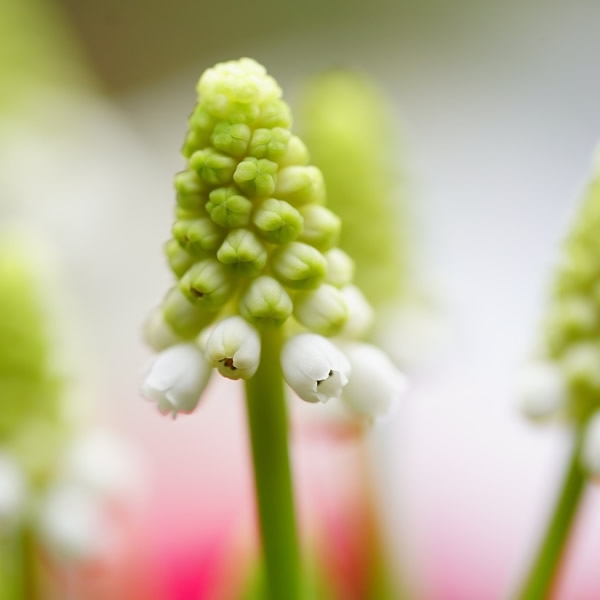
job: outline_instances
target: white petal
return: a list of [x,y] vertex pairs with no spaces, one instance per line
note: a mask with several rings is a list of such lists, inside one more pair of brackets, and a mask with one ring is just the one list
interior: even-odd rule
[[600,476],[600,411],[594,414],[587,425],[582,449],[582,462],[585,469],[593,476]]
[[353,339],[357,339],[365,336],[372,327],[374,319],[374,311],[366,298],[360,289],[354,285],[346,285],[341,291],[343,297],[346,303],[348,310],[348,318],[341,332],[341,336]]
[[361,343],[345,344],[343,348],[352,368],[352,375],[344,391],[342,398],[355,413],[368,418],[382,417],[390,413],[397,405],[407,389],[408,385],[406,376],[400,372],[385,353],[374,345]]
[[549,361],[538,361],[525,366],[517,381],[517,390],[519,405],[524,414],[531,419],[541,419],[549,417],[557,413],[566,402],[567,392],[565,379],[557,365]]
[[284,345],[281,355],[281,361],[284,377],[289,386],[304,400],[308,402],[320,402],[324,403],[333,398],[339,398],[350,374],[350,365],[343,353],[324,337],[314,334],[299,334],[292,338]]
[[23,507],[26,497],[26,481],[22,470],[16,461],[8,453],[0,453],[0,534],[5,531],[13,528],[17,523],[23,511]]
[[153,361],[148,370],[142,385],[142,392],[145,397],[156,402],[160,412],[164,414],[172,413],[175,417],[179,412],[188,413],[195,409],[211,374],[211,370],[202,353],[197,346],[191,343],[172,346],[162,351]]
[[176,335],[165,320],[162,308],[156,308],[151,314],[144,326],[144,334],[147,342],[155,351],[160,351],[168,347],[182,342],[181,338]]
[[93,492],[77,485],[64,483],[57,485],[50,490],[40,507],[39,522],[42,537],[50,550],[61,558],[69,560],[87,560],[98,557],[107,548],[111,532],[106,514],[102,504],[97,496]]
[[143,472],[143,461],[137,448],[127,439],[111,431],[97,429],[85,433],[68,448],[65,458],[64,474],[66,478],[76,482],[104,496],[113,498],[125,497],[138,492],[142,482]]
[[238,316],[234,316],[223,320],[215,326],[206,342],[206,357],[210,364],[219,370],[222,375],[231,379],[247,379],[253,376],[259,366],[260,358],[260,338],[258,332],[244,319]]

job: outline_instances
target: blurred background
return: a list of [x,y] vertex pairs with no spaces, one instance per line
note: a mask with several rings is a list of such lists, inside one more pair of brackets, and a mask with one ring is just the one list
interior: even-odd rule
[[[400,414],[368,438],[368,453],[375,468],[376,505],[383,516],[390,554],[423,600],[492,600],[509,597],[523,575],[561,474],[567,437],[560,427],[529,425],[518,412],[513,391],[515,373],[535,346],[553,261],[578,199],[600,131],[599,4],[592,2],[541,2],[410,1],[254,3],[118,0],[0,0],[0,216],[5,223],[17,223],[50,247],[62,273],[60,293],[69,352],[66,360],[85,420],[120,433],[140,451],[145,465],[144,499],[128,544],[137,550],[110,575],[97,576],[94,591],[74,598],[137,598],[124,582],[138,581],[139,598],[229,598],[234,592],[218,585],[225,572],[240,574],[252,561],[254,537],[252,494],[241,392],[232,382],[215,381],[198,411],[174,422],[161,417],[137,392],[140,371],[151,355],[140,338],[141,323],[169,286],[170,275],[162,256],[162,243],[169,237],[174,199],[172,175],[184,165],[179,153],[200,73],[216,62],[249,55],[262,63],[279,82],[299,121],[300,97],[309,78],[331,68],[352,68],[370,77],[387,96],[394,119],[389,124],[402,150],[396,161],[409,225],[413,278],[432,305],[430,326],[397,341],[403,352],[414,344],[413,388]],[[293,446],[305,535],[317,538],[323,521],[345,512],[339,498],[356,498],[352,467],[353,444],[303,437]],[[558,598],[584,600],[600,596],[600,490],[589,490]],[[152,572],[152,592],[142,587],[146,573]],[[334,469],[342,474],[333,484],[329,475]]]

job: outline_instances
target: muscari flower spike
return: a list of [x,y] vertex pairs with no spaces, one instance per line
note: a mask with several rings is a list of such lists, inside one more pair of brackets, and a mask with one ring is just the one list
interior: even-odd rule
[[[404,389],[404,379],[383,353],[374,358],[361,345],[353,352],[353,342],[367,333],[374,313],[362,292],[353,285],[354,261],[337,246],[342,226],[340,218],[326,206],[325,184],[320,169],[310,164],[306,145],[290,131],[291,113],[276,82],[255,60],[246,58],[219,64],[203,73],[197,86],[198,102],[192,114],[182,150],[187,168],[175,176],[176,220],[164,251],[177,282],[146,324],[146,340],[159,353],[150,367],[143,386],[144,395],[157,402],[162,413],[188,412],[195,408],[212,368],[229,379],[250,379],[256,371],[261,357],[259,328],[282,327],[287,340],[280,355],[285,380],[302,399],[312,403],[344,398],[343,390],[352,379],[351,364],[344,352],[355,358],[369,354],[366,364],[358,366],[362,399],[347,403],[360,416],[375,417],[384,411]],[[373,382],[373,395],[383,390],[385,398],[369,398],[369,382]],[[174,353],[180,353],[185,359],[173,361]]]
[[585,192],[582,205],[563,247],[554,283],[552,299],[546,320],[541,355],[524,369],[519,381],[519,392],[522,408],[526,415],[537,420],[558,417],[584,427],[585,431],[582,452],[583,465],[591,474],[600,475],[600,342],[600,223],[600,152],[597,152],[591,180]]

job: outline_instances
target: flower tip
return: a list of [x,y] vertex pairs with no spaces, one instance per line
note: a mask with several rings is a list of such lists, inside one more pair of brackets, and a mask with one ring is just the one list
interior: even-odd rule
[[317,334],[307,333],[294,336],[283,347],[281,355],[281,362],[284,378],[288,384],[301,399],[313,403],[325,403],[334,398],[340,398],[344,387],[348,382],[351,370],[350,364],[342,352],[327,339]]
[[185,343],[169,347],[158,354],[149,366],[141,386],[142,395],[150,401],[156,402],[159,411],[162,415],[192,412],[196,407],[202,393],[208,382],[211,370],[199,348],[194,343]]
[[558,412],[565,401],[567,392],[565,379],[557,365],[549,361],[537,361],[526,366],[521,372],[517,382],[517,393],[519,406],[522,412],[529,418],[533,420],[538,420],[550,417]]

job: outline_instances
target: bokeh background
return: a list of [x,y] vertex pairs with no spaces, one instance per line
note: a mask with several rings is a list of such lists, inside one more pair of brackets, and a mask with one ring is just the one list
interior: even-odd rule
[[[402,175],[415,284],[429,297],[432,325],[397,341],[404,351],[414,344],[413,387],[399,415],[370,436],[367,447],[376,471],[376,502],[383,516],[389,552],[424,600],[492,600],[510,597],[523,574],[550,505],[563,463],[567,437],[560,427],[536,427],[525,422],[515,408],[514,381],[519,366],[533,350],[556,249],[577,202],[600,131],[599,4],[592,2],[389,1],[218,2],[115,0],[0,0],[0,95],[0,185],[2,218],[24,224],[51,245],[63,273],[72,373],[90,418],[118,430],[141,447],[148,469],[147,497],[135,543],[140,559],[130,569],[165,573],[153,585],[176,599],[174,588],[218,580],[233,555],[243,563],[253,547],[252,497],[240,390],[230,382],[215,382],[197,413],[173,422],[164,419],[137,395],[139,372],[150,356],[141,339],[140,324],[170,283],[160,246],[169,235],[173,203],[172,176],[183,164],[178,153],[200,73],[215,62],[248,55],[258,59],[278,79],[293,109],[298,108],[303,88],[311,76],[335,67],[353,68],[369,76],[389,98],[399,148],[397,170]],[[306,529],[317,531],[319,508],[353,485],[349,476],[332,483],[320,461],[326,452],[334,466],[351,464],[352,447],[307,439],[296,445],[295,458]],[[589,490],[558,596],[564,600],[600,598],[600,490]]]

